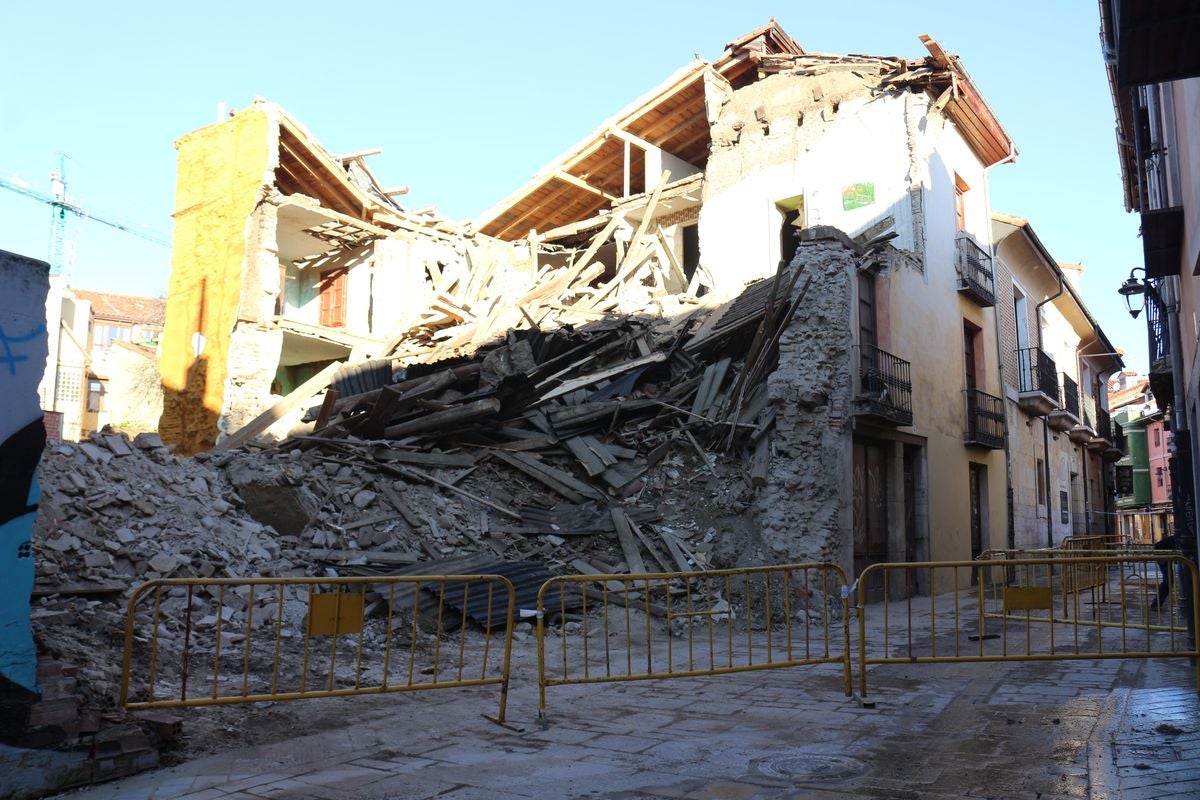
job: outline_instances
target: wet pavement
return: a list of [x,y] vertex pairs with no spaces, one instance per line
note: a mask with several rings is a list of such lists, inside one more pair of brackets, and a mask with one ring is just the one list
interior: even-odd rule
[[347,726],[270,745],[230,751],[116,782],[59,795],[74,800],[317,798],[427,798],[508,800],[512,798],[810,798],[814,800],[857,798],[951,798],[1132,800],[1200,797],[1200,711],[1193,670],[1187,659],[885,665],[871,669],[872,708],[844,696],[839,668],[823,665],[698,678],[549,688],[547,729],[537,722],[537,693],[531,668],[532,641],[519,643],[508,717],[517,730],[503,728],[481,717],[495,711],[496,689],[474,689],[311,701],[343,704]]

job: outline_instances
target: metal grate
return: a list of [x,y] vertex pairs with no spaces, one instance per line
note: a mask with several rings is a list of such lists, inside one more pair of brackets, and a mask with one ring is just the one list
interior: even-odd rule
[[855,402],[859,413],[880,417],[901,425],[911,425],[913,420],[911,369],[910,363],[871,344],[855,346],[858,368]]
[[1018,365],[1020,392],[1040,392],[1051,398],[1057,403],[1060,399],[1056,365],[1052,358],[1038,347],[1018,349]]
[[966,414],[966,429],[963,440],[970,444],[976,444],[996,449],[1003,448],[1005,435],[1005,419],[1003,399],[979,390],[969,389],[964,391]]

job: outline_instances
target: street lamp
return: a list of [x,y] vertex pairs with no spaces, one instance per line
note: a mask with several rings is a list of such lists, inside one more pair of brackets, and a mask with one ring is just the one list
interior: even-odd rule
[[1126,307],[1132,318],[1136,319],[1144,307],[1146,294],[1154,291],[1153,287],[1145,280],[1136,278],[1134,273],[1140,271],[1145,274],[1144,267],[1135,267],[1131,271],[1129,276],[1118,289],[1118,293],[1123,296]]

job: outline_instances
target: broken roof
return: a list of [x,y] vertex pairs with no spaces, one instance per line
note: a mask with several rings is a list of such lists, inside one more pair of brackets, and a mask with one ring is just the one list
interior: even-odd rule
[[531,180],[478,217],[477,228],[482,232],[508,241],[524,237],[531,229],[542,231],[585,219],[613,206],[623,195],[645,192],[648,180],[642,158],[626,157],[628,147],[658,148],[702,171],[706,165],[711,142],[710,127],[718,110],[711,101],[712,89],[728,91],[752,83],[764,72],[835,59],[861,59],[887,65],[890,76],[880,82],[919,86],[936,98],[934,105],[952,120],[981,161],[990,166],[1015,157],[1017,150],[956,56],[949,55],[930,36],[921,37],[931,56],[921,60],[809,54],[772,19],[768,24],[733,40],[714,63],[697,58],[604,122],[587,137],[542,168]]
[[101,320],[160,326],[164,325],[166,299],[92,291],[79,289],[71,289],[74,296],[91,304],[91,313],[94,318]]

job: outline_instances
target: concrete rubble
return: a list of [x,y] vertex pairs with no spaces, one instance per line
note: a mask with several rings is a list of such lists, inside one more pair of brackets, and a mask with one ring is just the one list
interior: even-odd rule
[[[126,716],[118,707],[127,600],[137,585],[158,578],[197,578],[374,575],[410,570],[453,575],[470,558],[543,563],[551,574],[668,572],[820,559],[839,547],[837,527],[799,518],[788,498],[798,488],[835,497],[835,475],[816,476],[804,456],[824,417],[800,425],[789,408],[845,410],[847,385],[808,386],[803,364],[817,351],[843,374],[850,370],[844,330],[798,334],[792,320],[800,306],[835,320],[845,283],[866,249],[840,235],[815,231],[789,267],[696,314],[610,314],[593,323],[512,331],[466,352],[453,342],[453,357],[439,357],[436,344],[405,369],[383,371],[376,387],[341,396],[332,388],[284,441],[248,441],[188,457],[175,456],[156,434],[97,433],[87,442],[49,446],[40,467],[41,507],[34,538],[38,568],[31,619],[45,662],[68,665],[72,684],[47,732],[61,742],[121,723],[163,747],[178,735],[180,715]],[[183,617],[203,630],[220,623],[237,632],[248,613],[260,625],[282,612],[281,631],[302,631],[307,610],[304,598],[247,608],[246,596],[177,587],[163,593],[157,637],[166,645],[181,636]],[[367,617],[386,617],[386,598],[368,592]],[[790,418],[772,441],[781,407]],[[730,597],[731,619],[743,618],[736,597]],[[237,644],[241,634],[222,632],[222,643]],[[140,612],[137,625],[150,628],[149,612]],[[532,631],[522,622],[518,639]]]

